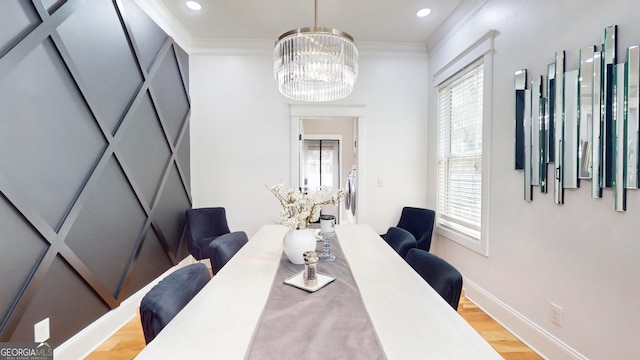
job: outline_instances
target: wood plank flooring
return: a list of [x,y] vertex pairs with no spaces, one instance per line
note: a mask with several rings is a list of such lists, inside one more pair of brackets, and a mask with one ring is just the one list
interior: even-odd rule
[[[530,349],[505,329],[467,299],[463,293],[461,297],[458,312],[469,324],[507,360],[530,360],[542,358]],[[145,346],[140,317],[136,316],[102,344],[85,359],[90,360],[129,360],[134,358]]]
[[504,358],[508,360],[526,360],[543,359],[537,354],[480,309],[465,297],[463,292],[458,308],[458,312],[486,341]]

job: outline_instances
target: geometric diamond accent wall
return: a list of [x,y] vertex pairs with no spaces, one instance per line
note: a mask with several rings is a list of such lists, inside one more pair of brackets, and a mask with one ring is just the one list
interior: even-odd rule
[[0,92],[0,308],[0,341],[33,342],[33,324],[48,317],[51,330],[50,346],[57,347],[188,255],[184,237],[184,212],[191,207],[189,136],[190,99],[188,89],[188,56],[132,0],[0,1]]

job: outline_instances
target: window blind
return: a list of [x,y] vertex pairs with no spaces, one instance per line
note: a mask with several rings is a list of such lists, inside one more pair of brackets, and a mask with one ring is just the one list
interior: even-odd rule
[[483,98],[483,64],[475,65],[453,81],[446,83],[439,88],[438,105],[438,199],[439,224],[464,233],[477,239],[480,238],[482,178],[482,132]]

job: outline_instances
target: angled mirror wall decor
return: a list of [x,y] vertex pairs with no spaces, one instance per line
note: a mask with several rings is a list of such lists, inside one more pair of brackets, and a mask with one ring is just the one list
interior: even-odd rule
[[562,154],[563,158],[562,165],[562,184],[563,188],[578,188],[578,159],[579,155],[578,132],[578,70],[574,70],[565,72],[564,79],[564,92],[563,145]]
[[626,114],[625,138],[626,140],[626,169],[625,188],[630,189],[638,189],[638,164],[639,138],[639,122],[640,100],[639,96],[640,68],[640,46],[631,46],[627,51],[627,59],[625,75],[626,77],[625,86],[626,90],[625,97],[625,104],[627,105]]
[[563,139],[564,117],[564,51],[556,52],[555,71],[555,95],[554,118],[554,185],[554,202],[557,204],[563,204],[564,200],[563,187],[563,173],[562,169],[563,165]]
[[[553,176],[554,204],[564,204],[564,189],[578,189],[581,181],[591,182],[590,191],[592,198],[602,198],[603,188],[611,188],[613,196],[613,208],[617,211],[626,211],[626,190],[640,188],[640,45],[632,46],[626,50],[626,62],[617,65],[617,25],[604,28],[602,47],[599,51],[594,45],[579,48],[578,69],[567,69],[564,51],[555,52],[555,62],[547,65],[545,76],[534,76],[527,82],[527,69],[515,71],[516,169],[524,169],[524,199],[532,202],[532,188],[539,185],[541,193],[547,193],[548,176]],[[552,174],[548,168],[549,163],[553,163]]]
[[614,192],[614,209],[617,211],[626,211],[626,196],[624,183],[626,158],[625,141],[625,101],[624,103],[625,64],[617,64],[615,67],[615,76],[613,106],[613,126],[614,132],[612,141],[615,145],[613,150],[614,154],[614,161],[613,168],[614,176],[612,184]]
[[515,148],[515,160],[514,169],[519,170],[524,169],[525,154],[524,153],[524,113],[525,93],[527,78],[527,72],[525,69],[516,71],[514,76],[515,88],[515,115],[514,120],[515,142],[514,144]]
[[592,151],[593,137],[593,109],[594,61],[595,46],[590,46],[580,49],[579,87],[579,117],[578,121],[579,127],[579,150],[578,154],[579,158],[579,166],[578,179],[591,179],[592,175],[592,159],[593,155]]
[[607,188],[612,187],[613,179],[614,146],[613,139],[613,119],[614,86],[616,78],[615,74],[616,54],[616,38],[617,26],[611,26],[604,29],[603,42],[603,58],[604,62],[603,67],[603,100],[601,134],[602,157],[601,158],[602,169],[601,178],[601,186]]
[[592,184],[592,198],[602,198],[601,176],[602,172],[601,157],[601,142],[602,94],[602,57],[600,51],[595,51],[593,58],[593,125],[592,129],[593,133],[592,158]]

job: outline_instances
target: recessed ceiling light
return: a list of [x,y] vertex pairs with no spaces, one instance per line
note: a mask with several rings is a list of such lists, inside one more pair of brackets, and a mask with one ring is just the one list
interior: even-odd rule
[[201,4],[196,1],[186,1],[186,3],[185,3],[188,8],[192,10],[197,10],[195,11],[201,10]]
[[427,8],[422,8],[424,9],[421,9],[417,12],[417,16],[420,17],[424,17],[428,16],[431,12],[431,9]]

